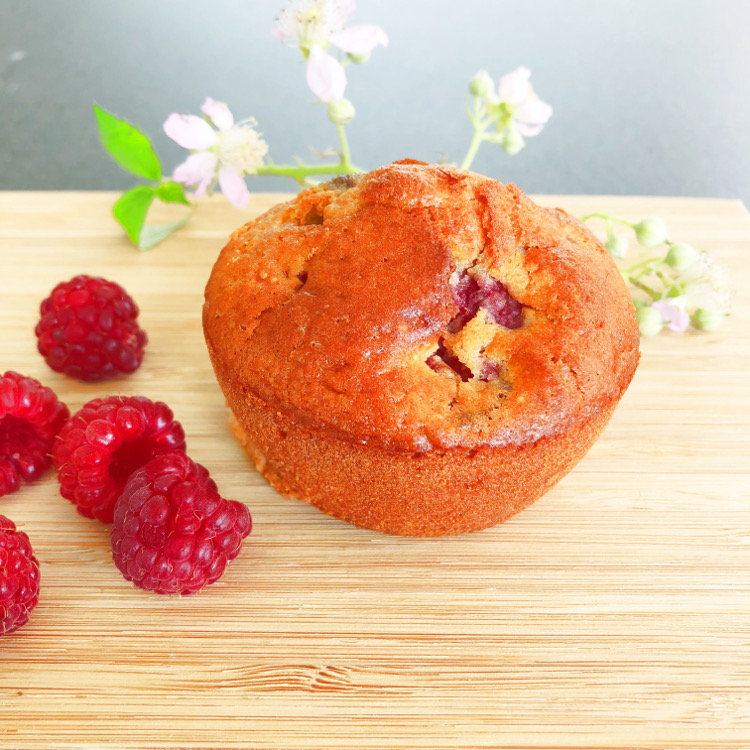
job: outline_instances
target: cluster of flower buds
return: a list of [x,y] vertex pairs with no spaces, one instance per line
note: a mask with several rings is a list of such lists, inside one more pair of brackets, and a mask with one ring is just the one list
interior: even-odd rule
[[615,225],[622,225],[631,229],[638,244],[647,250],[661,248],[661,253],[638,260],[635,264],[621,269],[622,276],[631,289],[641,336],[651,337],[666,329],[681,333],[691,328],[707,331],[717,328],[729,314],[732,294],[725,271],[706,252],[698,250],[688,243],[670,241],[664,221],[658,217],[647,217],[638,222],[631,222],[603,213],[597,213],[584,217],[584,222],[595,217],[606,221],[605,247],[615,259],[626,258],[630,243],[626,235],[615,231]]

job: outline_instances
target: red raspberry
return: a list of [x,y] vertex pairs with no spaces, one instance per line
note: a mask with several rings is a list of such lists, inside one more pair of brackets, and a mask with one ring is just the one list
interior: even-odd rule
[[4,516],[0,515],[0,636],[8,634],[23,626],[28,621],[30,613],[38,603],[40,577],[38,561],[34,555],[28,536],[24,532],[17,530],[14,523]]
[[82,515],[108,523],[112,521],[114,506],[131,474],[157,455],[185,447],[184,430],[167,405],[161,402],[153,402],[144,397],[111,396],[105,399],[94,399],[83,406],[63,427],[53,450],[53,459],[58,472],[62,495],[74,503]]
[[41,318],[35,329],[38,340],[38,349],[52,369],[78,379],[91,382],[134,372],[140,366],[147,338],[145,333],[137,324],[138,309],[134,301],[121,286],[105,279],[79,275],[69,281],[58,284],[41,305]]
[[161,594],[192,594],[221,577],[229,561],[235,558],[240,551],[243,539],[250,533],[252,526],[250,513],[243,503],[222,498],[205,468],[194,462],[182,452],[175,451],[153,459],[131,477],[116,506],[111,534],[114,562],[125,578],[141,588]]
[[53,442],[69,414],[67,406],[59,400],[53,391],[32,378],[8,370],[0,379],[0,496],[11,493],[19,488],[21,479],[32,481],[40,476],[50,465]]

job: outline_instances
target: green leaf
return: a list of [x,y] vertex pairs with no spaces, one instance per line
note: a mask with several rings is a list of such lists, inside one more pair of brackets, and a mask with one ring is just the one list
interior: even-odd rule
[[123,194],[113,207],[113,213],[118,222],[123,226],[133,244],[139,246],[142,230],[148,210],[156,194],[156,190],[150,186],[138,186]]
[[138,176],[151,180],[157,180],[161,178],[162,171],[159,161],[146,135],[124,120],[119,119],[95,104],[93,107],[98,123],[102,145],[112,157],[116,161],[126,170]]
[[184,192],[184,187],[180,184],[172,181],[160,185],[157,187],[156,192],[157,197],[162,201],[166,203],[181,203],[189,206],[189,202]]
[[138,244],[139,249],[146,250],[150,249],[161,242],[185,224],[192,214],[178,221],[167,224],[144,226],[141,232]]

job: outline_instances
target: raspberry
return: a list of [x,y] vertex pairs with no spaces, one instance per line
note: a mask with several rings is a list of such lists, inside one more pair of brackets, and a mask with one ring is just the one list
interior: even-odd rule
[[55,438],[69,415],[68,407],[59,400],[53,391],[32,378],[8,370],[0,379],[0,496],[11,493],[19,488],[21,479],[32,481],[40,476],[52,462],[50,455]]
[[138,309],[132,298],[118,284],[101,278],[79,275],[69,281],[58,284],[40,306],[41,318],[35,329],[39,351],[52,369],[78,379],[91,382],[134,372],[140,366],[147,337],[137,323]]
[[[522,305],[512,297],[505,286],[485,272],[472,276],[465,269],[450,282],[453,300],[458,309],[457,313],[449,322],[447,328],[449,333],[459,333],[481,308],[485,310],[490,320],[512,330],[521,327],[524,321]],[[465,382],[473,378],[485,382],[497,379],[501,372],[496,363],[487,360],[476,375],[444,346],[444,337],[439,337],[437,350],[427,359],[426,364],[436,372],[441,372],[446,365]]]
[[0,514],[0,636],[8,634],[18,629],[28,621],[30,613],[38,603],[40,575],[38,561],[34,555],[28,536],[23,532],[17,530],[13,522]]
[[470,275],[464,270],[452,285],[452,295],[459,312],[448,324],[448,330],[453,333],[460,331],[477,313],[480,307],[484,308],[493,321],[510,329],[518,329],[523,323],[522,305],[515,300],[504,285],[487,274],[476,278]]
[[144,397],[111,396],[105,399],[94,399],[83,406],[64,426],[54,447],[53,458],[58,474],[62,495],[74,503],[82,515],[107,523],[111,522],[115,504],[131,474],[157,455],[185,447],[184,430],[167,405],[161,402],[153,402]]
[[240,551],[243,539],[250,533],[252,526],[250,513],[243,503],[222,498],[205,468],[194,462],[180,450],[153,458],[141,469],[132,475],[116,506],[111,534],[114,562],[125,578],[141,588],[161,594],[192,594],[221,577],[227,565]]

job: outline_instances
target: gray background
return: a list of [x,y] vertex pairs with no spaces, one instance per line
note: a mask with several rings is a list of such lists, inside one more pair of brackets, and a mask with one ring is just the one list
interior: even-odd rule
[[[556,109],[547,129],[516,157],[484,144],[472,168],[502,180],[514,181],[529,192],[675,195],[739,197],[750,205],[750,1],[740,0],[359,0],[352,23],[378,23],[389,33],[390,48],[378,48],[367,65],[349,68],[348,94],[359,114],[348,130],[354,161],[367,169],[403,157],[461,162],[472,132],[464,111],[466,82],[483,66],[496,78],[522,64],[532,69],[535,90]],[[136,182],[106,158],[99,145],[90,104],[95,101],[132,121],[152,136],[158,153],[169,172],[186,154],[162,133],[161,124],[170,112],[197,113],[205,95],[229,102],[237,118],[255,116],[277,162],[315,158],[310,150],[337,146],[336,134],[321,105],[313,106],[298,51],[286,48],[268,33],[282,3],[269,0],[0,0],[0,189],[123,189]],[[253,178],[251,190],[291,190],[295,183],[279,178]]]

